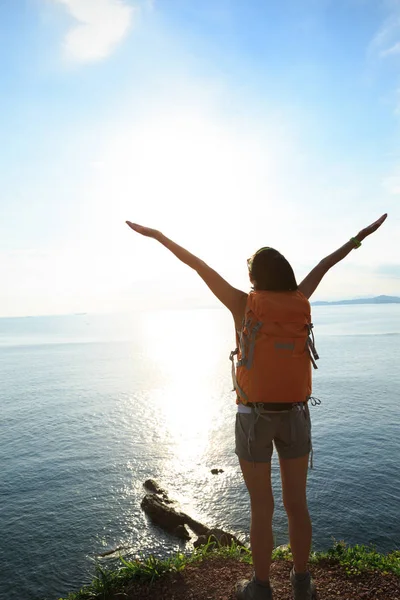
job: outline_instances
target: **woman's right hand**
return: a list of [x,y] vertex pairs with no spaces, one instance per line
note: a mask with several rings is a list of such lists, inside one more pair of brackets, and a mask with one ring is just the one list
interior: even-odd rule
[[361,242],[362,241],[368,236],[370,235],[378,229],[383,223],[386,220],[387,216],[387,212],[380,217],[380,218],[370,225],[360,231],[356,237],[357,240]]
[[129,221],[126,221],[127,225],[132,229],[138,233],[147,237],[150,237],[155,239],[159,239],[161,235],[160,231],[143,226],[140,225]]

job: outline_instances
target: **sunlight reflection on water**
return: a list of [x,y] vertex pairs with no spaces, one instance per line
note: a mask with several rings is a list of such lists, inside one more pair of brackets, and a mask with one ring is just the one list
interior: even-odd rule
[[[188,468],[194,463],[199,464],[210,444],[212,425],[218,417],[219,408],[218,403],[212,401],[213,387],[218,366],[221,359],[221,327],[214,327],[212,323],[206,330],[199,328],[200,322],[193,324],[193,316],[191,311],[179,314],[179,319],[171,318],[170,314],[160,313],[154,318],[145,322],[144,326],[146,349],[150,358],[156,362],[160,370],[168,378],[168,385],[153,391],[152,397],[159,419],[160,430],[164,432],[164,436],[173,451],[174,459],[181,469]],[[211,314],[211,319],[217,323],[219,315]]]

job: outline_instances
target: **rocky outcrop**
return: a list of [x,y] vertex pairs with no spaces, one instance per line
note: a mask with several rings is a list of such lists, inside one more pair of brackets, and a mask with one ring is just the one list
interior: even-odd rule
[[158,525],[168,532],[182,539],[190,540],[190,535],[185,526],[186,521],[183,515],[165,502],[163,498],[154,493],[148,493],[143,499],[141,503],[142,508],[154,523]]
[[160,495],[167,496],[167,492],[162,488],[159,485],[156,481],[152,479],[148,479],[143,484],[146,490],[152,493],[154,493]]
[[147,480],[144,485],[147,492],[141,503],[142,508],[153,522],[169,533],[178,537],[183,540],[190,540],[190,534],[187,528],[188,526],[198,537],[194,544],[195,547],[210,544],[210,550],[214,545],[229,546],[234,542],[239,546],[244,546],[235,536],[220,529],[210,528],[190,517],[173,506],[175,503],[169,499],[167,492],[162,488],[153,480]]
[[148,479],[143,484],[145,488],[148,492],[156,494],[162,497],[163,501],[167,504],[172,504],[173,502],[168,497],[168,495],[166,491],[162,488],[159,485],[156,481],[152,479]]
[[141,507],[154,523],[158,525],[168,532],[182,539],[186,540],[190,539],[190,535],[186,527],[186,524],[195,534],[200,535],[205,534],[209,528],[172,506],[174,502],[170,500],[166,491],[160,487],[158,483],[153,480],[147,480],[144,485],[148,492],[141,502]]
[[193,519],[189,516],[184,513],[180,513],[184,516],[186,524],[190,527],[191,530],[199,536],[202,535],[206,534],[209,530],[210,529],[201,523]]

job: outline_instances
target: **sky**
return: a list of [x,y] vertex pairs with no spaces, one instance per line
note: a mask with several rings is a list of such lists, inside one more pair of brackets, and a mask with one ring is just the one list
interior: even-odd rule
[[299,282],[321,260],[386,211],[389,216],[383,227],[327,274],[312,299],[327,300],[400,293],[400,0],[104,0],[1,0],[0,5],[0,303],[0,317],[219,305],[198,275],[156,242],[128,229],[126,219],[157,229],[207,262],[236,288],[250,290],[245,259],[265,244],[279,249],[291,262]]

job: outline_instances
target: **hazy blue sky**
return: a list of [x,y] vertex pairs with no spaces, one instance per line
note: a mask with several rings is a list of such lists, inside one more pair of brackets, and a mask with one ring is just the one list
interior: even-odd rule
[[237,287],[248,289],[246,258],[262,245],[275,246],[287,256],[300,280],[314,264],[384,212],[390,213],[384,227],[326,276],[314,299],[328,299],[380,294],[400,294],[400,0],[94,0],[3,0],[0,5],[0,181],[0,316],[117,310],[138,307],[213,303],[212,295],[196,275],[154,241],[138,236],[123,223],[127,219],[155,227],[199,255]]

